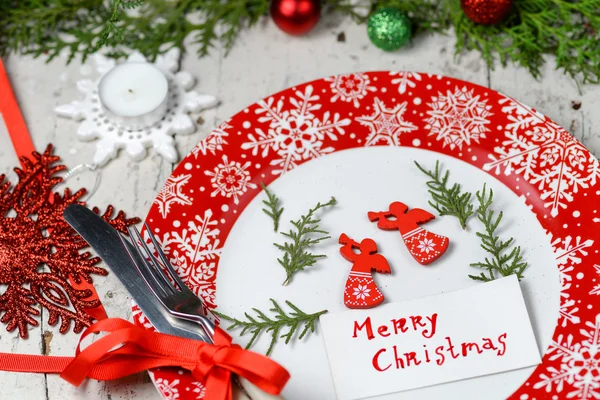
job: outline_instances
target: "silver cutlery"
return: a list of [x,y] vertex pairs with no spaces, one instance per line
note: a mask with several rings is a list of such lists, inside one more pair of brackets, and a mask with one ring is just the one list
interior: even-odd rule
[[[158,332],[208,342],[208,337],[196,323],[176,318],[170,315],[159,301],[152,293],[138,271],[136,263],[141,265],[142,261],[137,258],[137,253],[133,245],[126,241],[124,245],[118,232],[94,212],[83,206],[74,204],[67,207],[64,212],[64,218],[88,243],[103,260],[128,291],[143,313]],[[261,400],[269,397],[250,396],[236,385],[233,385],[233,399],[238,400]],[[136,262],[132,262],[131,253]]]
[[[172,316],[197,323],[209,337],[209,343],[213,343],[214,323],[204,315],[204,306],[201,300],[186,286],[170,263],[168,259],[148,225],[145,224],[146,232],[152,243],[158,258],[154,255],[137,229],[132,226],[128,226],[128,231],[135,247],[134,253],[127,244],[126,239],[120,236],[126,250],[150,290]],[[283,400],[283,397],[266,393],[242,377],[236,377],[235,380],[252,399],[259,400]],[[175,285],[169,280],[161,266],[165,269]]]
[[[204,315],[204,306],[202,302],[185,284],[171,265],[148,225],[145,223],[146,233],[151,241],[160,261],[154,255],[147,245],[137,229],[133,226],[128,227],[129,234],[133,241],[138,258],[128,251],[132,260],[137,266],[140,274],[152,292],[172,316],[198,323],[209,337],[211,343],[214,332],[214,323]],[[175,283],[173,286],[161,268],[161,264]],[[136,262],[136,260],[144,260],[145,262]]]
[[[80,205],[70,205],[65,209],[64,218],[88,243],[103,260],[128,291],[143,313],[158,332],[212,343],[212,335],[208,336],[198,323],[175,317],[171,315],[150,289],[138,270],[138,265],[143,265],[146,261],[139,256],[135,246],[123,239],[117,231],[99,216],[87,208]],[[233,385],[233,399],[238,400],[282,400],[282,396],[272,396],[255,387],[252,383],[244,379],[236,379],[238,384]],[[159,250],[159,246],[154,246]]]
[[89,244],[117,277],[127,290],[140,309],[157,331],[187,338],[207,341],[207,336],[198,330],[196,324],[175,318],[169,314],[158,300],[146,287],[144,280],[139,274],[135,265],[132,261],[125,247],[129,247],[130,251],[135,252],[134,247],[129,243],[124,247],[118,232],[94,212],[81,205],[69,205],[64,212],[64,218]]

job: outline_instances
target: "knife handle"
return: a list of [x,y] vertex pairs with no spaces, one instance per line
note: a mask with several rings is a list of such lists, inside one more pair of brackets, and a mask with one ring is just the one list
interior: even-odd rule
[[[236,400],[248,399],[253,400],[285,400],[282,396],[269,394],[263,391],[259,388],[246,379],[242,377],[236,376],[234,379],[235,384],[232,386],[234,387],[233,394],[233,399]],[[243,389],[239,389],[238,385]],[[243,392],[247,393],[247,397]],[[240,397],[236,397],[236,393]]]

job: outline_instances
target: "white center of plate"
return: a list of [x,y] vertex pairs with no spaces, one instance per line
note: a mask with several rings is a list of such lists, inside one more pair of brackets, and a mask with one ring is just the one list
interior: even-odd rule
[[[337,152],[304,164],[274,181],[270,187],[280,198],[284,207],[280,230],[290,230],[289,219],[297,219],[319,201],[326,202],[332,196],[337,197],[338,205],[321,213],[323,228],[331,233],[332,238],[312,250],[316,253],[328,255],[309,270],[297,273],[289,286],[284,287],[285,271],[276,260],[283,255],[273,246],[273,242],[284,243],[285,237],[273,231],[272,222],[262,211],[265,194],[257,195],[239,217],[224,246],[217,277],[217,304],[221,312],[241,318],[254,307],[265,312],[270,308],[270,297],[276,300],[287,310],[284,301],[288,299],[308,314],[326,309],[330,312],[344,311],[343,290],[351,264],[340,256],[337,239],[342,232],[359,241],[367,237],[374,239],[392,267],[392,275],[373,275],[388,303],[460,289],[481,284],[470,279],[467,274],[479,274],[469,263],[481,261],[487,256],[474,232],[482,227],[475,217],[470,218],[468,231],[463,231],[454,217],[439,217],[423,226],[426,230],[450,237],[450,248],[444,256],[428,267],[420,266],[408,252],[397,232],[380,230],[367,219],[367,211],[382,211],[393,201],[402,201],[411,208],[418,207],[433,211],[427,203],[429,199],[425,184],[427,178],[412,164],[415,160],[425,167],[433,168],[437,159],[451,174],[451,181],[461,183],[465,189],[474,193],[486,183],[495,191],[495,210],[505,211],[498,233],[504,238],[514,237],[521,246],[530,265],[521,284],[541,355],[545,352],[551,340],[559,314],[560,285],[557,264],[547,235],[525,202],[495,178],[459,160],[436,153],[413,148],[373,147]],[[336,399],[324,343],[318,331],[307,339],[286,345],[280,340],[271,356],[288,369],[293,376],[283,392],[286,400]],[[533,371],[533,367],[378,397],[382,400],[418,399],[504,399],[520,387]],[[253,349],[265,353],[271,336],[264,333]],[[234,341],[246,344],[250,336],[237,337],[238,331],[233,331]]]

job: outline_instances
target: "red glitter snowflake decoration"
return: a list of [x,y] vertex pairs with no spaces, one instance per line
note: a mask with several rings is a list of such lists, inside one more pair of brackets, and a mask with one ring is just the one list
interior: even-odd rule
[[[6,324],[9,332],[18,328],[22,339],[28,336],[28,325],[38,326],[35,316],[40,315],[40,306],[48,311],[48,324],[54,325],[61,321],[60,332],[66,333],[74,321],[73,331],[78,333],[91,324],[94,318],[85,311],[100,305],[99,300],[90,297],[93,292],[74,288],[69,282],[69,278],[77,283],[92,282],[90,274],[107,275],[106,271],[96,265],[101,259],[81,250],[89,245],[70,227],[63,217],[63,211],[70,204],[86,204],[78,200],[87,193],[85,188],[73,193],[66,188],[63,194],[53,193],[53,188],[64,180],[56,175],[67,168],[57,162],[61,159],[53,154],[50,144],[43,154],[34,151],[31,159],[21,158],[23,169],[15,168],[19,181],[13,186],[0,174],[0,302],[1,322]],[[113,226],[124,233],[127,225],[139,222],[137,218],[127,219],[121,211],[112,219],[113,207],[109,206],[102,217]]]

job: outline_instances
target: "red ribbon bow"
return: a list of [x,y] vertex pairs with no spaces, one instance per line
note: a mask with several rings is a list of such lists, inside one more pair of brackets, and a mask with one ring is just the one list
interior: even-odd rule
[[263,355],[242,349],[239,345],[232,344],[232,338],[220,328],[215,327],[214,345],[194,340],[159,333],[140,328],[125,320],[114,318],[100,321],[89,327],[83,334],[80,341],[92,333],[111,332],[81,351],[78,344],[76,355],[59,376],[77,387],[87,377],[99,380],[110,380],[120,378],[141,371],[159,367],[177,366],[191,371],[194,377],[204,384],[211,400],[231,400],[231,373],[245,378],[263,391],[272,394],[279,394],[289,379],[289,373],[277,363]]
[[[131,322],[117,318],[103,319],[87,328],[82,335],[74,357],[56,357],[0,353],[0,365],[7,371],[61,373],[61,377],[77,387],[87,377],[98,380],[111,380],[121,378],[142,371],[159,367],[177,366],[189,370],[197,380],[205,384],[207,396],[211,400],[232,400],[231,373],[243,377],[265,392],[276,395],[280,393],[290,377],[289,373],[280,365],[263,355],[242,349],[239,345],[233,344],[230,336],[220,328],[215,328],[214,345],[194,340],[159,333],[135,326]],[[80,349],[81,341],[91,333],[109,332],[109,334],[94,342],[83,350]]]

